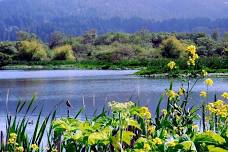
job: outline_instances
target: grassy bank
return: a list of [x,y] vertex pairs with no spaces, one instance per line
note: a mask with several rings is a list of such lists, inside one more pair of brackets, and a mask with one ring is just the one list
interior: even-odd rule
[[[116,70],[136,69],[140,70],[135,74],[140,75],[145,75],[147,76],[155,74],[162,74],[167,73],[169,69],[165,66],[172,59],[162,58],[157,58],[159,59],[147,60],[126,60],[113,62],[103,61],[88,60],[80,61],[45,61],[29,62],[15,61],[11,62],[7,65],[3,66],[2,69],[7,70],[42,70],[49,69],[47,70],[58,69],[83,69]],[[193,68],[189,69],[187,63],[186,65],[186,60],[182,59],[178,59],[174,61],[179,65],[177,68],[176,72],[179,73],[193,72],[197,72],[202,69],[204,69],[208,71],[208,73],[228,73],[228,60],[227,58],[219,57],[212,57],[208,58],[200,58],[197,62],[196,66]]]

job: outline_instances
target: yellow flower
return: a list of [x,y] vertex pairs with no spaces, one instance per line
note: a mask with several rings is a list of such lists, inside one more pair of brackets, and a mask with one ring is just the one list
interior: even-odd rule
[[155,127],[153,126],[149,126],[148,128],[148,132],[151,133],[153,133],[155,131]]
[[146,151],[150,151],[151,149],[150,145],[146,143],[144,144],[144,148]]
[[169,68],[171,70],[175,68],[176,64],[174,61],[170,61],[167,65]]
[[199,58],[198,54],[196,52],[196,47],[193,45],[189,45],[191,46],[188,46],[186,50],[189,54],[189,58],[187,62],[187,63],[189,66],[192,65],[194,66],[195,64],[195,60]]
[[25,149],[21,146],[19,147],[17,147],[16,150],[18,152],[23,152],[24,150]]
[[191,54],[195,54],[196,52],[196,47],[193,45],[191,45],[187,47],[186,51],[190,52]]
[[224,92],[221,96],[226,99],[228,99],[228,92]]
[[207,93],[205,91],[201,91],[200,94],[201,97],[207,97]]
[[157,145],[161,145],[163,143],[161,139],[157,137],[154,139],[153,138],[153,142]]
[[179,96],[184,95],[185,91],[185,89],[184,88],[180,88],[178,92],[178,94],[181,95]]
[[143,118],[150,119],[151,118],[151,114],[148,107],[141,107],[139,110],[139,112],[140,116],[145,117]]
[[36,144],[32,144],[31,146],[32,150],[37,151],[39,150],[39,148]]
[[207,71],[206,70],[202,70],[202,74],[204,77],[208,75]]
[[172,141],[168,142],[168,147],[175,147],[176,145],[175,141]]
[[209,78],[205,80],[205,84],[208,86],[212,86],[213,84],[213,80]]
[[212,113],[216,114],[217,116],[224,117],[228,117],[228,104],[224,104],[224,101],[220,100],[215,101],[217,102],[210,103],[207,105],[207,109]]
[[172,99],[173,98],[177,97],[178,95],[175,91],[171,90],[168,90],[166,94],[168,97]]
[[12,139],[16,139],[17,138],[17,134],[15,133],[10,133],[10,138]]

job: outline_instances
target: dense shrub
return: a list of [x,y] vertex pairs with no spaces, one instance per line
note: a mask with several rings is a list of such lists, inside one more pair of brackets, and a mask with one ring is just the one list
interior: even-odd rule
[[17,56],[19,60],[34,61],[46,60],[47,58],[47,53],[44,45],[37,40],[24,40],[26,41],[21,41],[17,43],[18,54]]
[[162,44],[161,48],[162,52],[162,56],[172,58],[178,58],[184,56],[184,53],[186,48],[185,44],[184,44],[179,40],[176,39],[176,37],[172,36],[168,38],[163,41]]
[[66,45],[58,47],[53,50],[53,58],[51,59],[56,60],[75,60],[75,57],[71,46],[69,45]]
[[17,53],[16,44],[17,43],[11,42],[0,42],[0,52],[1,52],[5,54],[12,55]]
[[6,64],[7,64],[12,60],[10,56],[0,52],[0,67]]

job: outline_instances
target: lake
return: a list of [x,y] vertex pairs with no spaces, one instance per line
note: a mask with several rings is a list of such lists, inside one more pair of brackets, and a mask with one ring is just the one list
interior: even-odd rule
[[[161,93],[167,88],[169,87],[169,79],[153,79],[132,75],[136,70],[122,70],[118,71],[108,70],[107,71],[101,70],[44,70],[42,71],[0,71],[0,122],[6,114],[6,96],[9,89],[9,97],[8,108],[11,113],[14,113],[17,101],[20,99],[25,100],[31,99],[33,95],[36,95],[36,100],[39,106],[44,106],[43,116],[44,115],[48,114],[53,107],[59,103],[61,103],[58,109],[58,116],[65,116],[67,113],[67,108],[65,104],[66,100],[70,100],[72,105],[71,114],[75,115],[77,111],[83,107],[85,107],[85,111],[79,116],[84,117],[85,115],[89,117],[93,115],[94,111],[101,111],[105,107],[109,101],[127,101],[132,100],[142,105],[146,105],[154,112]],[[208,100],[212,101],[214,92],[220,95],[223,91],[228,91],[228,78],[214,78],[214,86],[209,88],[210,95]],[[193,95],[191,99],[192,104],[199,104],[202,98],[198,97],[201,90],[206,90],[206,86],[201,79],[197,84],[193,91]],[[179,81],[174,81],[174,89],[178,90],[181,84]],[[36,116],[37,112],[33,114]]]

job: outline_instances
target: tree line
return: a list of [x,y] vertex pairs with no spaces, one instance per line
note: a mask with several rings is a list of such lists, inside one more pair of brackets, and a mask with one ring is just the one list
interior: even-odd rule
[[50,35],[48,42],[43,42],[36,34],[22,31],[17,32],[17,41],[4,41],[0,42],[0,60],[2,65],[14,61],[40,61],[63,60],[77,61],[86,60],[108,61],[113,62],[124,60],[151,60],[155,58],[172,58],[177,59],[185,56],[185,48],[189,45],[196,45],[198,54],[203,57],[218,56],[228,56],[228,33],[224,33],[221,37],[218,32],[215,32],[210,35],[203,33],[172,33],[164,32],[160,33],[150,32],[146,30],[142,30],[132,34],[128,33],[112,32],[104,34],[97,34],[96,30],[90,30],[80,36],[69,36],[59,32],[55,32]]

